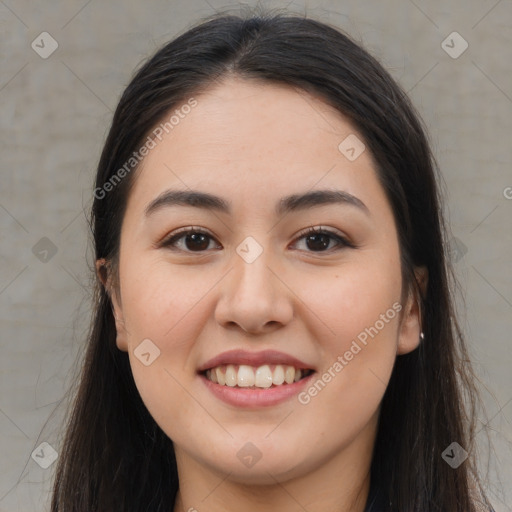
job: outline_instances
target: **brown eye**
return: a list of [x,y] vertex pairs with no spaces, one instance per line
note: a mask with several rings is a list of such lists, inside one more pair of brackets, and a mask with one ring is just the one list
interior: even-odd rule
[[189,250],[196,251],[206,250],[209,245],[208,235],[201,233],[191,233],[186,235],[185,236],[185,245]]
[[309,235],[305,238],[306,242],[308,248],[315,251],[322,251],[328,248],[332,239],[331,235],[325,234],[312,234],[314,235]]
[[[325,229],[315,227],[308,230],[301,235],[298,240],[304,239],[308,252],[327,252],[333,249],[335,250],[344,247],[350,247],[354,248],[355,246],[339,234]],[[330,246],[332,242],[334,242],[334,246]]]
[[175,234],[163,242],[162,242],[161,246],[186,252],[202,252],[208,250],[210,243],[213,238],[207,232],[195,229],[187,229]]
[[[208,233],[200,229],[194,229],[188,228],[175,233],[160,244],[160,246],[173,250],[191,253],[201,253],[211,249],[210,242],[216,240]],[[348,247],[355,248],[355,246],[342,236],[330,230],[315,227],[305,231],[297,240],[304,240],[306,247],[305,251],[318,253],[339,250],[344,247]],[[219,244],[216,248],[222,248]]]

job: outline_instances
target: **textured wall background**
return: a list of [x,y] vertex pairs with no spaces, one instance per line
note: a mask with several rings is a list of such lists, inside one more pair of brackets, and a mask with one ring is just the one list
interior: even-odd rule
[[[136,66],[160,45],[214,11],[240,7],[209,0],[133,2],[86,0],[31,2],[24,0],[0,0],[0,130],[2,147],[0,209],[1,245],[0,288],[1,355],[0,360],[0,512],[47,511],[47,494],[53,473],[52,447],[58,451],[66,403],[60,401],[74,381],[75,361],[82,349],[89,320],[90,251],[85,214],[91,202],[93,174],[115,105]],[[490,494],[497,512],[512,511],[512,350],[510,340],[512,304],[512,169],[512,0],[457,0],[316,1],[304,3],[294,2],[261,3],[310,15],[343,28],[375,54],[407,90],[426,121],[443,174],[456,268],[467,303],[462,318],[480,379],[488,416],[482,414],[479,438],[484,455],[487,450],[482,434],[488,430],[492,443],[489,473]]]

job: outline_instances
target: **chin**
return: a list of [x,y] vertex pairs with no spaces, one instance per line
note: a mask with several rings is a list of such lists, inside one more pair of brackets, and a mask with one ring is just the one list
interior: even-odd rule
[[[275,485],[277,481],[282,482],[298,476],[307,470],[306,465],[311,465],[311,459],[308,463],[303,453],[298,457],[298,449],[294,449],[286,450],[296,455],[293,459],[283,453],[277,453],[275,449],[271,450],[263,449],[258,453],[251,445],[247,444],[231,456],[224,455],[221,461],[217,459],[213,460],[203,461],[207,465],[214,471],[225,475],[230,473],[229,480],[242,484],[253,485]],[[227,450],[224,454],[230,453]]]

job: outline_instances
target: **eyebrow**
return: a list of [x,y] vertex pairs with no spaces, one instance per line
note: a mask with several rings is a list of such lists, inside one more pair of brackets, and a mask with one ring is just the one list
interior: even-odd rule
[[[368,215],[370,213],[368,207],[357,197],[345,191],[337,190],[317,190],[299,194],[294,194],[281,198],[276,205],[275,214],[279,216],[295,211],[303,210],[314,207],[335,204],[344,204],[356,207]],[[145,210],[146,218],[164,207],[181,206],[186,206],[217,211],[222,213],[231,214],[231,203],[220,197],[212,194],[195,190],[166,190],[155,199],[149,203]]]

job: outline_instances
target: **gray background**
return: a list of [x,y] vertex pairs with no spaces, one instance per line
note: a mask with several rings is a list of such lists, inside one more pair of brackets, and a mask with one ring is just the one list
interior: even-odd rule
[[[160,45],[218,9],[239,12],[238,4],[222,4],[213,0],[133,2],[86,0],[39,2],[0,0],[0,130],[2,147],[0,209],[1,243],[0,288],[1,355],[0,362],[0,512],[47,511],[47,496],[55,464],[43,470],[30,455],[45,441],[58,450],[66,402],[59,403],[74,381],[76,359],[82,350],[89,320],[92,255],[84,210],[90,206],[94,171],[115,105],[136,66]],[[410,1],[406,0],[279,2],[259,4],[311,15],[348,31],[377,57],[408,92],[425,120],[445,181],[446,213],[450,222],[456,271],[460,282],[459,299],[462,324],[467,335],[485,403],[477,438],[484,456],[489,450],[483,433],[488,432],[491,442],[489,465],[484,457],[483,476],[488,474],[490,495],[497,512],[512,511],[512,392],[510,331],[512,306],[512,232],[510,225],[512,210],[512,65],[512,0]],[[470,46],[456,59],[444,50],[441,43],[456,30]],[[58,49],[45,60],[30,46],[33,41],[42,46],[40,34],[46,31],[58,42]],[[463,40],[448,38],[451,54],[461,52]],[[49,39],[44,40],[44,52],[50,48]]]

